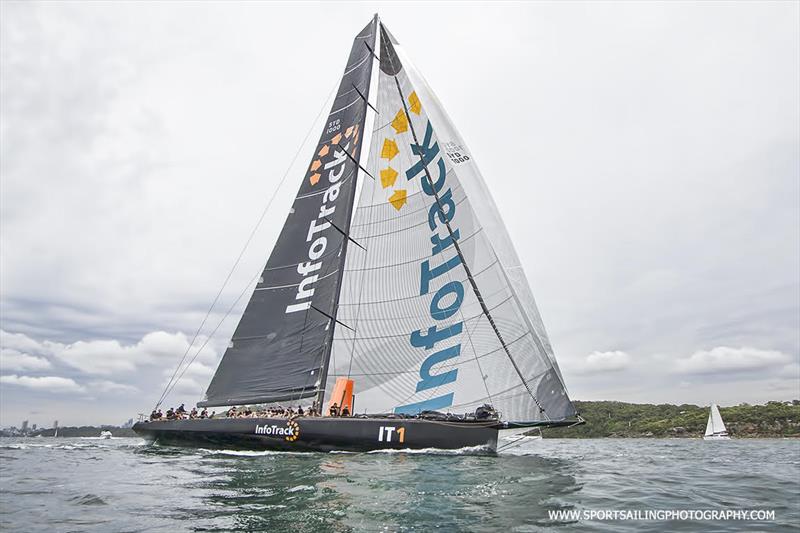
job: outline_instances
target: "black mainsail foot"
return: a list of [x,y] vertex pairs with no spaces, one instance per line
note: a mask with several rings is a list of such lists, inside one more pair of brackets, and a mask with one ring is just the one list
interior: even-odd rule
[[[318,406],[348,407],[350,417],[324,416],[190,419],[142,422],[134,425],[135,432],[162,443],[259,449],[332,450],[366,450],[386,448],[457,448],[479,446],[495,450],[500,432],[581,423],[567,392],[523,269],[481,174],[435,95],[376,16],[356,37],[328,120],[282,231],[200,407],[309,402],[313,398]],[[363,414],[355,414],[355,397]]]

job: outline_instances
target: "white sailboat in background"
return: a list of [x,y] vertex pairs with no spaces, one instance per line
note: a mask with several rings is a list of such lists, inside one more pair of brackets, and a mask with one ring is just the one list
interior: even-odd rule
[[710,411],[704,438],[704,440],[729,440],[730,438],[718,408],[717,404],[711,404]]

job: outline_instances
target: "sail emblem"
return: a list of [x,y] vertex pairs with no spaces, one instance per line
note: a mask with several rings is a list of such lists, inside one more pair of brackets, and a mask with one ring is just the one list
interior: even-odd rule
[[386,188],[394,186],[398,173],[396,170],[391,167],[389,167],[380,171],[381,183],[382,187]]
[[420,114],[421,110],[421,103],[415,91],[409,95],[408,99],[409,101],[410,111],[418,115]]
[[392,126],[398,134],[406,132],[408,129],[408,119],[404,111],[405,110],[400,109],[397,114],[391,123]]
[[385,138],[384,141],[381,153],[381,158],[389,160],[393,159],[399,152],[399,149],[394,139]]
[[407,191],[404,189],[397,189],[389,198],[388,200],[398,211],[406,204],[407,200]]
[[[310,172],[313,172],[309,177],[309,183],[313,186],[319,182],[322,176],[321,173],[317,172],[323,164],[322,159],[329,154],[332,146],[335,147],[342,141],[342,133],[340,132],[330,140],[330,144],[326,143],[324,144],[317,154],[318,158],[313,161],[310,167]],[[352,140],[355,145],[358,141],[358,123],[347,128],[344,135],[344,138]]]

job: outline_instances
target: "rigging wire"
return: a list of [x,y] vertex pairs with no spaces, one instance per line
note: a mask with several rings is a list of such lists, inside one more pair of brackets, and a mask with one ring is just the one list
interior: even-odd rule
[[[190,343],[171,376],[154,408],[158,408],[163,402],[177,381],[176,376],[187,357],[228,283],[269,210],[293,167],[320,118],[328,106],[329,101],[338,87],[338,81],[333,87],[293,157],[289,165],[269,199],[258,220],[249,235],[236,259],[208,309],[200,325],[194,334]],[[183,371],[181,376],[185,373],[186,369],[197,358],[198,352]],[[214,329],[214,333],[229,314],[230,310]],[[207,343],[211,336],[209,336],[203,346]],[[249,282],[245,289],[250,286]]]
[[243,296],[247,293],[249,288],[256,280],[260,275],[260,271],[251,279],[228,309],[222,318],[211,332],[183,370],[174,381],[171,386],[166,392],[165,397],[172,391],[186,372],[191,366],[222,324],[227,318],[236,306]]

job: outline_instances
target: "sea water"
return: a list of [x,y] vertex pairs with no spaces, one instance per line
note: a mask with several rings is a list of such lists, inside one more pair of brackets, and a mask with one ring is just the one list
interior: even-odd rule
[[[698,439],[551,439],[523,440],[498,455],[486,455],[479,450],[363,453],[298,453],[189,449],[146,445],[139,439],[92,440],[67,438],[5,439],[0,439],[0,531],[304,531],[313,532],[446,531],[796,531],[800,521],[800,440],[735,440],[709,443]],[[775,517],[769,520],[690,520],[601,519],[603,511],[634,511],[638,510],[769,510]],[[552,512],[567,510],[594,513],[594,517],[556,517]]]

